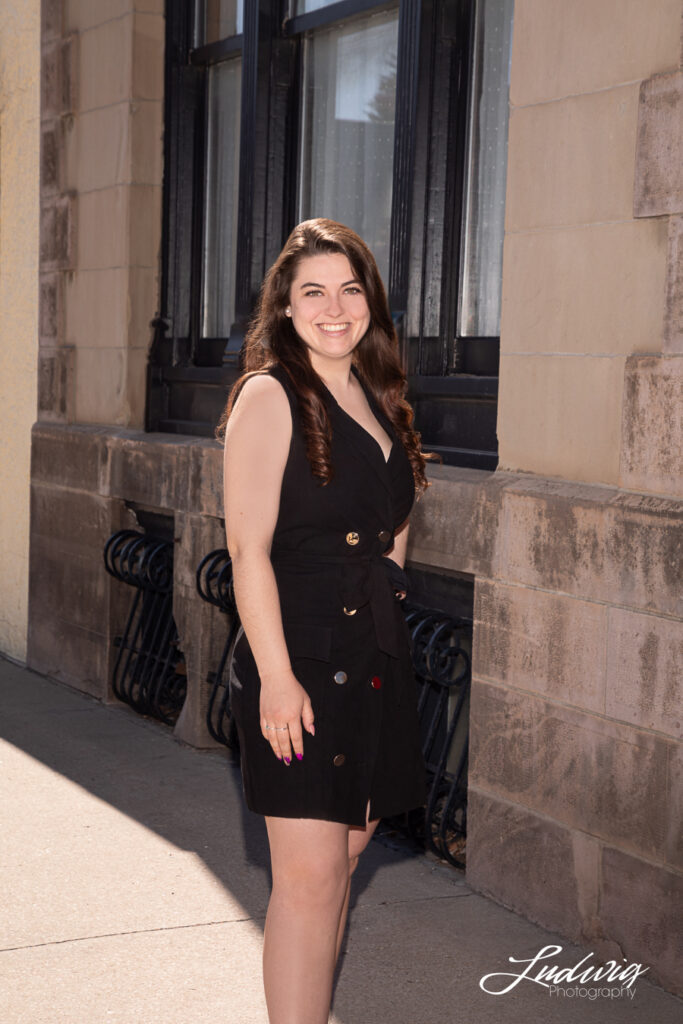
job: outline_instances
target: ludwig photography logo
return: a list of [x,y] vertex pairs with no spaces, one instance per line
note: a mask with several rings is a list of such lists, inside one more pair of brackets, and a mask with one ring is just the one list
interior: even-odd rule
[[632,987],[637,978],[650,968],[638,963],[619,963],[613,960],[586,966],[594,953],[590,952],[574,966],[564,967],[555,962],[545,963],[563,952],[563,947],[558,945],[544,946],[533,958],[521,960],[511,956],[507,959],[513,964],[527,965],[518,972],[493,972],[482,977],[479,982],[480,989],[492,995],[505,995],[524,980],[546,987],[549,996],[561,998],[586,998],[592,1000],[600,998],[634,998],[636,989]]

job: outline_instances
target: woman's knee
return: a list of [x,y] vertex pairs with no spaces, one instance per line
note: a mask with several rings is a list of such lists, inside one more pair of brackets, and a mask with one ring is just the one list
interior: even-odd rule
[[296,859],[280,864],[278,870],[273,872],[273,890],[282,896],[291,896],[296,900],[319,904],[326,903],[336,903],[344,893],[348,879],[348,861],[317,857]]

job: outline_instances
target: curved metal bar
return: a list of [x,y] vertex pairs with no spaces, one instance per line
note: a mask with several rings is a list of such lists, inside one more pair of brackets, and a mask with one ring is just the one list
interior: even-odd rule
[[172,611],[173,599],[173,544],[163,539],[126,529],[117,531],[108,538],[104,548],[105,570],[116,579],[133,587],[135,592],[123,634],[114,638],[118,653],[112,675],[112,687],[116,696],[142,714],[149,714],[171,725],[176,721],[185,700],[187,685],[185,664]]

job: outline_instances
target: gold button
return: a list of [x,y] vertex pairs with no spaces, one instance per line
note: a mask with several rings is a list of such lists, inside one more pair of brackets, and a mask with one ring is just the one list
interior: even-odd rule
[[340,766],[344,764],[345,760],[345,754],[338,754],[333,758],[333,762],[335,766]]
[[347,544],[352,545],[356,545],[359,541],[359,534],[354,531],[350,531],[346,536],[346,540]]
[[334,681],[338,684],[342,684],[346,683],[348,678],[346,673],[341,670],[334,673]]
[[378,533],[378,538],[382,543],[386,543],[390,539],[391,535],[390,531],[383,529]]
[[343,609],[344,613],[349,616],[355,615],[357,611],[357,609],[347,609],[344,605]]

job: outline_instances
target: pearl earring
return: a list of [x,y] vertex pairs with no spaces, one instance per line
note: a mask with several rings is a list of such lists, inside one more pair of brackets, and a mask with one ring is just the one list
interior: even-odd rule
[[285,311],[285,312],[287,316],[291,316],[291,307],[287,307],[287,308]]

